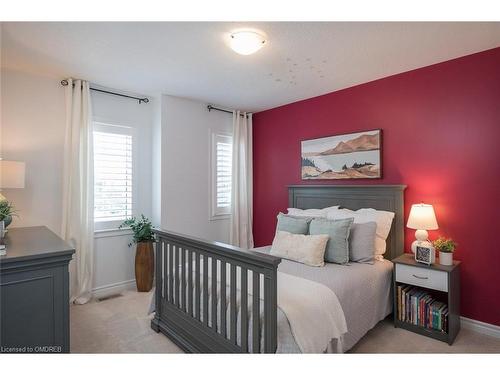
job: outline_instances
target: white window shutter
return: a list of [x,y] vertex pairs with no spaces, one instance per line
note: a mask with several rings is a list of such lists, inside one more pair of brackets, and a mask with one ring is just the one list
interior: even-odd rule
[[94,219],[96,223],[122,221],[132,216],[133,202],[133,173],[132,136],[130,128],[102,124],[94,125]]
[[212,143],[213,141],[212,149],[213,170],[212,172],[213,176],[212,201],[212,217],[223,216],[231,213],[231,196],[232,174],[232,137],[227,135],[213,134]]
[[217,165],[216,169],[217,187],[217,208],[226,208],[231,206],[232,162],[232,144],[227,142],[217,141]]

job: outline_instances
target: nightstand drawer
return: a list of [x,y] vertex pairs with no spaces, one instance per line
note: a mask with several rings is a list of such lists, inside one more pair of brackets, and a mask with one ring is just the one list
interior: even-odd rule
[[448,276],[447,272],[428,269],[400,264],[396,264],[396,281],[413,285],[446,292],[448,291]]

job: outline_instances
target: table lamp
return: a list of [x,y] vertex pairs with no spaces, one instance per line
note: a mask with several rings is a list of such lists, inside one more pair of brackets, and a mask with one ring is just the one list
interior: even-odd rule
[[[0,160],[0,189],[24,188],[25,184],[25,164],[24,162]],[[0,192],[0,201],[6,199]]]
[[[0,160],[0,189],[5,189],[24,188],[25,184],[25,163],[23,162]],[[4,223],[5,228],[11,223],[12,219],[12,215],[4,213],[2,220]],[[0,202],[6,201],[6,198],[0,193]]]
[[407,227],[412,229],[416,229],[415,235],[416,239],[412,244],[411,247],[412,252],[415,253],[417,246],[429,246],[433,245],[428,241],[428,234],[427,230],[434,230],[438,229],[438,225],[434,211],[433,206],[428,204],[421,203],[412,205],[407,223]]

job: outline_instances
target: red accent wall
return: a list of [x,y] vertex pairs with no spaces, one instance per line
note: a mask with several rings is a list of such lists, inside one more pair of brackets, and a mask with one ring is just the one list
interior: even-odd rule
[[[266,245],[272,242],[278,212],[287,209],[287,184],[406,184],[405,201],[405,223],[412,203],[433,203],[440,229],[429,233],[432,240],[441,235],[450,236],[459,243],[454,257],[461,261],[462,315],[500,326],[500,47],[491,50],[444,62],[254,114],[253,136],[254,188],[254,234],[256,245]],[[383,129],[383,179],[374,180],[318,181],[302,181],[300,174],[300,140],[376,128]],[[414,230],[405,229],[406,250],[414,239]]]

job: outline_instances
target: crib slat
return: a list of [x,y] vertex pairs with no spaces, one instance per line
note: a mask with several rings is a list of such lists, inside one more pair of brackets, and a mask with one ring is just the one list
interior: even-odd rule
[[189,315],[189,316],[193,316],[193,262],[193,252],[190,250],[188,250],[188,266],[187,264],[188,272],[188,287],[187,285],[188,299],[187,305],[188,309],[187,311]]
[[211,259],[212,266],[211,269],[211,302],[212,300],[211,308],[212,306],[211,313],[211,323],[213,331],[217,331],[217,299],[218,301],[217,294],[217,259],[213,257]]
[[195,275],[196,280],[195,285],[195,315],[198,320],[201,321],[201,317],[200,300],[201,299],[200,294],[201,285],[200,272],[200,253],[196,252]]
[[260,318],[259,320],[260,314],[260,274],[254,271],[253,272],[253,289],[252,294],[253,292],[252,313],[252,333],[253,353],[260,353]]
[[161,243],[162,264],[162,268],[163,288],[163,298],[164,300],[168,300],[168,251],[167,244],[162,238]]
[[247,280],[248,274],[246,268],[241,267],[241,295],[240,299],[241,307],[241,327],[240,332],[241,330],[241,347],[243,352],[248,352],[248,305],[247,301],[248,293],[248,278]]
[[186,312],[186,258],[186,249],[182,248],[180,249],[181,253],[181,281],[180,285],[181,295],[181,302],[182,310]]
[[208,326],[208,272],[208,257],[205,255],[203,255],[203,321],[206,326]]
[[179,269],[180,271],[179,262],[179,250],[180,252],[179,246],[175,245],[173,248],[174,253],[174,257],[175,263],[174,261],[175,270],[175,274],[174,272],[175,278],[175,282],[174,286],[175,294],[175,304],[179,309],[180,305],[180,287],[179,289],[180,280]]
[[264,333],[265,331],[264,340],[264,349],[265,353],[271,353],[276,351],[276,342],[277,338],[273,336],[272,332],[275,332],[277,328],[277,314],[275,313],[277,309],[277,279],[275,278],[265,277],[264,282]]
[[168,295],[168,301],[173,304],[173,246],[170,242],[167,246],[168,246],[168,252],[169,256],[168,262],[169,266],[168,277],[169,281],[168,290],[169,290]]
[[163,258],[162,254],[163,250],[163,242],[161,239],[155,243],[156,255],[155,285],[157,289],[155,293],[155,303],[156,311],[158,312],[160,308],[161,304],[161,296],[163,295],[162,274]]
[[230,285],[230,339],[235,345],[237,342],[237,335],[236,328],[237,326],[236,315],[236,267],[234,264],[231,264]]
[[227,311],[226,294],[227,290],[226,285],[226,262],[221,260],[220,265],[221,274],[220,277],[220,289],[221,300],[220,307],[221,329],[220,327],[221,335],[225,338],[227,338],[227,321],[226,317]]

